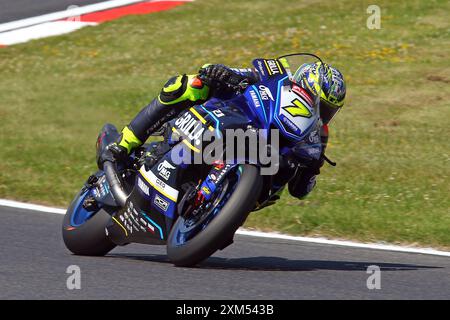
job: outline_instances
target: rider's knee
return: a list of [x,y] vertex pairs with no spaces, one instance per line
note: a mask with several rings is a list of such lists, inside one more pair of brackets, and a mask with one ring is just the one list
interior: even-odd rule
[[179,99],[185,93],[187,85],[187,80],[188,80],[186,75],[178,75],[180,76],[175,76],[171,78],[166,82],[161,91],[159,95],[159,100],[164,104],[168,104]]
[[205,102],[208,98],[209,92],[209,88],[205,85],[202,82],[196,75],[185,75],[185,74],[170,78],[163,87],[159,95],[158,99],[162,104],[167,105],[173,105],[186,102],[197,103]]

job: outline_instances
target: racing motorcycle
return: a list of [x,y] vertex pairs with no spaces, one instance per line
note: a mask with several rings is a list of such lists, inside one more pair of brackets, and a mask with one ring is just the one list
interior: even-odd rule
[[[103,256],[115,247],[133,243],[166,245],[169,260],[177,266],[193,266],[232,243],[235,232],[245,221],[250,212],[259,210],[274,203],[289,180],[310,161],[319,159],[322,153],[319,131],[322,124],[319,115],[320,95],[312,97],[292,82],[292,74],[302,63],[321,61],[320,57],[306,53],[296,53],[269,59],[254,59],[253,64],[260,76],[260,81],[252,86],[245,83],[228,83],[238,94],[227,100],[214,98],[204,103],[183,111],[174,119],[164,125],[163,140],[146,144],[132,152],[126,164],[118,167],[115,162],[105,161],[103,168],[89,177],[70,205],[64,218],[62,229],[65,246],[76,255]],[[279,146],[275,150],[279,158],[276,174],[262,175],[261,171],[267,165],[256,159],[243,158],[224,161],[220,159],[211,163],[176,162],[173,155],[175,150],[184,154],[183,159],[190,159],[205,148],[199,141],[203,133],[208,132],[217,138],[224,136],[227,129],[241,129],[256,132],[264,130],[268,147],[274,129],[278,132]],[[119,133],[113,125],[107,123],[99,133],[97,144],[97,160],[108,145],[117,140]],[[227,140],[223,138],[222,143],[227,144]]]

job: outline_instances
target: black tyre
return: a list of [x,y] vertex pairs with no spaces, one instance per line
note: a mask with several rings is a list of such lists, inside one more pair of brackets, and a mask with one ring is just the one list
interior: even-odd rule
[[239,166],[239,178],[235,183],[233,190],[226,201],[223,206],[218,212],[206,225],[202,225],[197,233],[190,238],[180,241],[184,236],[182,231],[188,221],[181,217],[177,219],[169,235],[167,243],[167,248],[168,258],[177,266],[182,266],[186,267],[195,265],[210,256],[219,249],[226,247],[232,240],[235,232],[245,221],[248,215],[254,207],[262,188],[262,178],[259,173],[259,169],[255,166],[246,164]]
[[[101,209],[95,213],[86,213],[82,207],[83,198],[88,194],[80,192],[69,207],[64,217],[62,229],[63,239],[66,246],[71,252],[77,255],[98,256],[102,256],[106,254],[116,246],[106,235],[105,228],[110,221],[111,217],[105,210]],[[77,219],[77,223],[73,222]]]

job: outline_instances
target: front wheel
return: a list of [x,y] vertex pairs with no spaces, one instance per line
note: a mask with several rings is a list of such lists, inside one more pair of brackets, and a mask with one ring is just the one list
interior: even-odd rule
[[238,166],[228,174],[221,184],[221,188],[216,192],[217,196],[214,200],[214,204],[208,212],[203,213],[201,218],[193,217],[186,219],[180,216],[175,223],[169,235],[167,243],[167,249],[168,257],[176,266],[192,266],[200,262],[210,256],[219,249],[225,247],[232,239],[236,231],[245,221],[248,215],[254,207],[262,188],[262,178],[257,167],[252,165],[245,164]]
[[77,195],[72,203],[69,207],[64,217],[62,229],[63,239],[66,246],[71,252],[77,255],[98,256],[102,256],[106,254],[116,246],[106,235],[105,229],[111,218],[111,217],[105,210],[101,209],[95,212],[91,212],[84,209],[82,205],[86,197],[90,195],[90,190],[83,190]]

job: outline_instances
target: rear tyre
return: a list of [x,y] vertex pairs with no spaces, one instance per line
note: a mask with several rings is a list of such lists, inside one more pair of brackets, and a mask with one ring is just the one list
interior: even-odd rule
[[[105,210],[101,209],[95,213],[83,216],[81,222],[79,217],[74,217],[74,215],[80,215],[80,211],[83,210],[82,205],[84,197],[89,193],[80,191],[68,209],[64,217],[62,229],[63,240],[67,248],[73,253],[77,255],[96,256],[103,256],[113,249],[116,245],[107,237],[105,229],[111,219],[111,215],[106,212]],[[74,224],[74,220],[78,220],[78,223]]]
[[259,169],[255,166],[246,164],[240,166],[241,173],[232,194],[220,210],[205,227],[190,239],[186,241],[179,241],[183,236],[181,232],[183,226],[187,221],[183,217],[179,217],[175,223],[169,235],[167,243],[167,248],[168,258],[177,266],[181,266],[185,267],[192,266],[204,260],[218,250],[223,248],[230,244],[235,232],[245,221],[248,215],[254,207],[262,188],[262,178],[259,173]]

